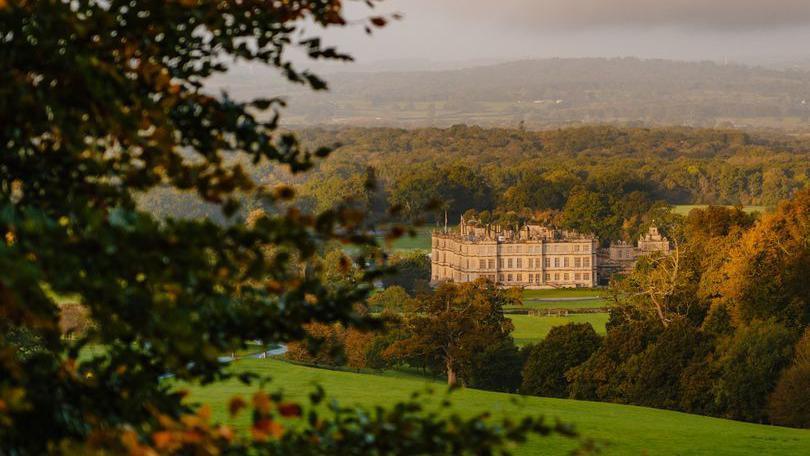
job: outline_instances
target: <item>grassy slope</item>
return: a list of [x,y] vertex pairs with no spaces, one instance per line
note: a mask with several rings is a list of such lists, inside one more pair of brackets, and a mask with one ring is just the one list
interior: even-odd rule
[[[707,205],[675,205],[673,208],[673,213],[674,213],[686,216],[692,209],[699,208],[703,209],[709,206]],[[768,208],[765,206],[743,206],[743,210],[749,213],[758,212],[762,213],[767,211]]]
[[[580,401],[519,396],[466,389],[456,392],[451,397],[456,411],[467,416],[486,411],[491,412],[495,417],[537,414],[575,424],[584,436],[606,444],[603,454],[680,454],[711,455],[734,454],[783,454],[787,455],[810,454],[810,431],[758,425],[640,407]],[[271,390],[281,389],[289,399],[305,402],[314,382],[319,382],[332,397],[339,398],[344,405],[385,405],[407,398],[410,393],[424,389],[429,381],[410,378],[351,373],[310,368],[273,360],[242,360],[234,368],[272,375]],[[190,400],[211,404],[216,419],[227,420],[226,403],[235,394],[246,395],[255,390],[235,381],[220,385],[191,388]],[[536,438],[516,450],[516,454],[564,454],[578,444],[572,441],[560,438],[541,439]],[[246,425],[247,416],[243,416],[236,424]],[[444,388],[432,383],[438,391]]]
[[589,322],[599,334],[605,334],[605,326],[608,320],[608,313],[594,313],[592,314],[572,314],[566,317],[555,317],[524,315],[507,315],[512,321],[515,328],[512,335],[517,345],[523,345],[540,341],[548,334],[552,327],[564,325],[570,323],[580,323]]

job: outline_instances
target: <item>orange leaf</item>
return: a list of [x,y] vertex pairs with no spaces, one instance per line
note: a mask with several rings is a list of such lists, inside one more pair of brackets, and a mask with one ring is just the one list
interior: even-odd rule
[[241,409],[242,409],[247,405],[245,401],[240,397],[236,396],[231,399],[229,403],[229,412],[232,417],[239,413]]
[[302,409],[300,405],[295,403],[283,403],[278,406],[279,413],[284,417],[300,417],[302,414]]
[[270,408],[270,400],[268,396],[264,393],[260,391],[254,394],[253,399],[253,404],[255,409],[264,414],[268,413]]
[[167,431],[159,431],[152,434],[152,439],[157,449],[167,449],[171,442],[173,438],[171,432]]

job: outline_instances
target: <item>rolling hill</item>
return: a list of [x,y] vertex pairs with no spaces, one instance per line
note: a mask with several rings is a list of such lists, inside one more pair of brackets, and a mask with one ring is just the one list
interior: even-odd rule
[[[488,411],[496,417],[536,414],[574,424],[583,437],[596,441],[603,448],[603,454],[681,454],[700,455],[775,454],[794,455],[810,453],[810,431],[753,424],[649,408],[615,404],[511,395],[507,394],[464,389],[449,396],[457,412],[467,415]],[[239,371],[250,371],[272,376],[271,391],[281,389],[287,398],[304,403],[315,382],[321,383],[331,397],[337,398],[345,405],[383,405],[406,399],[413,391],[424,391],[429,385],[438,392],[435,396],[436,403],[444,397],[442,384],[399,373],[367,374],[311,368],[270,359],[256,360],[237,361],[233,368]],[[189,401],[210,403],[216,419],[227,420],[226,403],[234,395],[248,396],[254,389],[235,381],[209,387],[191,387]],[[555,437],[544,439],[533,439],[516,449],[515,454],[565,454],[580,444],[576,441]],[[248,417],[242,416],[235,424],[245,427]]]

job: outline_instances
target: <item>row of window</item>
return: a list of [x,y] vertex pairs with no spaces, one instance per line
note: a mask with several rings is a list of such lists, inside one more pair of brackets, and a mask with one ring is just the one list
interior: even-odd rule
[[[573,276],[573,280],[578,281],[590,281],[590,273],[575,273],[571,274],[567,273],[547,273],[543,275],[539,274],[528,274],[528,283],[541,283],[541,277],[547,282],[552,281],[561,281],[561,277],[563,281],[569,281]],[[499,274],[499,280],[502,282],[523,282],[523,274],[517,273],[519,274]]]
[[[548,273],[544,274],[527,274],[528,283],[541,283],[541,278],[548,282],[559,282],[560,280],[567,282],[572,279],[577,282],[590,280],[590,273]],[[523,283],[523,274],[519,273],[515,274],[499,274],[497,279],[501,282],[511,283],[514,282]],[[481,275],[480,277],[495,281],[495,275]],[[460,280],[462,276],[456,272],[455,279]],[[434,275],[434,280],[439,280],[439,275]],[[468,282],[470,279],[469,275],[465,275]]]
[[[563,267],[567,268],[573,266],[574,268],[591,267],[591,261],[590,257],[560,257],[548,258],[548,257],[544,259],[544,268],[551,268],[553,263],[555,268]],[[498,258],[498,265],[499,269],[523,269],[523,258]],[[495,259],[479,259],[478,270],[495,269]],[[528,269],[541,269],[541,258],[528,258]],[[469,267],[469,259],[466,267]]]
[[[578,252],[591,252],[591,244],[587,243],[583,244],[579,244],[559,243],[560,244],[550,244],[546,246],[546,251],[555,253]],[[543,253],[543,245],[502,245],[499,252],[508,254],[517,253]],[[469,246],[461,244],[457,244],[452,247],[448,245],[449,241],[439,240],[434,240],[433,244],[435,248],[451,248],[464,253],[470,252]],[[480,254],[495,254],[497,246],[493,245],[488,246],[474,245],[474,250]]]

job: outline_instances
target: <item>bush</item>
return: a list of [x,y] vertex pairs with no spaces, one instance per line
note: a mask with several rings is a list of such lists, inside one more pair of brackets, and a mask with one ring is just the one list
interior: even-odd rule
[[387,311],[397,313],[401,313],[412,299],[402,286],[394,285],[376,293],[368,299],[368,306],[372,312],[380,312]]
[[306,326],[306,330],[310,337],[307,342],[292,342],[288,344],[288,350],[285,356],[290,360],[325,366],[340,366],[345,364],[346,360],[346,355],[344,347],[345,335],[345,330],[339,325],[334,324],[330,325],[315,323]]
[[810,329],[808,329],[796,347],[793,364],[784,371],[769,399],[768,414],[772,424],[804,428],[810,428]]
[[[671,409],[679,407],[684,370],[694,363],[700,363],[712,349],[711,341],[686,319],[679,319],[670,323],[657,338],[655,342],[651,344],[641,353],[628,359],[621,367],[621,377],[625,379],[622,389],[625,393],[625,399],[634,404]],[[685,385],[691,389],[695,385]]]
[[517,392],[521,383],[521,371],[524,361],[523,351],[515,345],[513,339],[509,338],[487,348],[473,358],[469,370],[466,374],[469,380],[468,386],[480,389],[512,393]]
[[614,311],[611,316],[611,320],[608,324],[608,333],[599,349],[586,361],[565,373],[568,381],[570,397],[578,399],[592,400],[627,401],[623,386],[624,378],[620,369],[623,363],[632,357],[641,353],[654,341],[663,329],[659,323],[650,320],[632,321],[625,321],[613,315],[622,312]]
[[402,287],[407,292],[412,295],[429,291],[430,287],[426,278],[430,277],[431,264],[430,259],[423,251],[416,251],[405,254],[392,256],[390,264],[396,268],[396,273],[382,279],[385,287],[398,286]]
[[567,384],[565,376],[566,371],[579,365],[590,358],[593,353],[600,347],[602,340],[589,323],[577,324],[571,324],[553,328],[544,340],[540,342],[531,349],[523,369],[522,378],[521,392],[525,394],[540,395],[552,397],[567,397]]
[[769,394],[775,387],[781,371],[789,364],[793,350],[794,336],[785,326],[772,321],[753,321],[749,326],[739,328],[735,335],[722,341],[719,347],[717,366],[719,370],[719,379],[714,389],[716,402],[722,415],[731,418],[763,423],[766,418],[766,406]]

